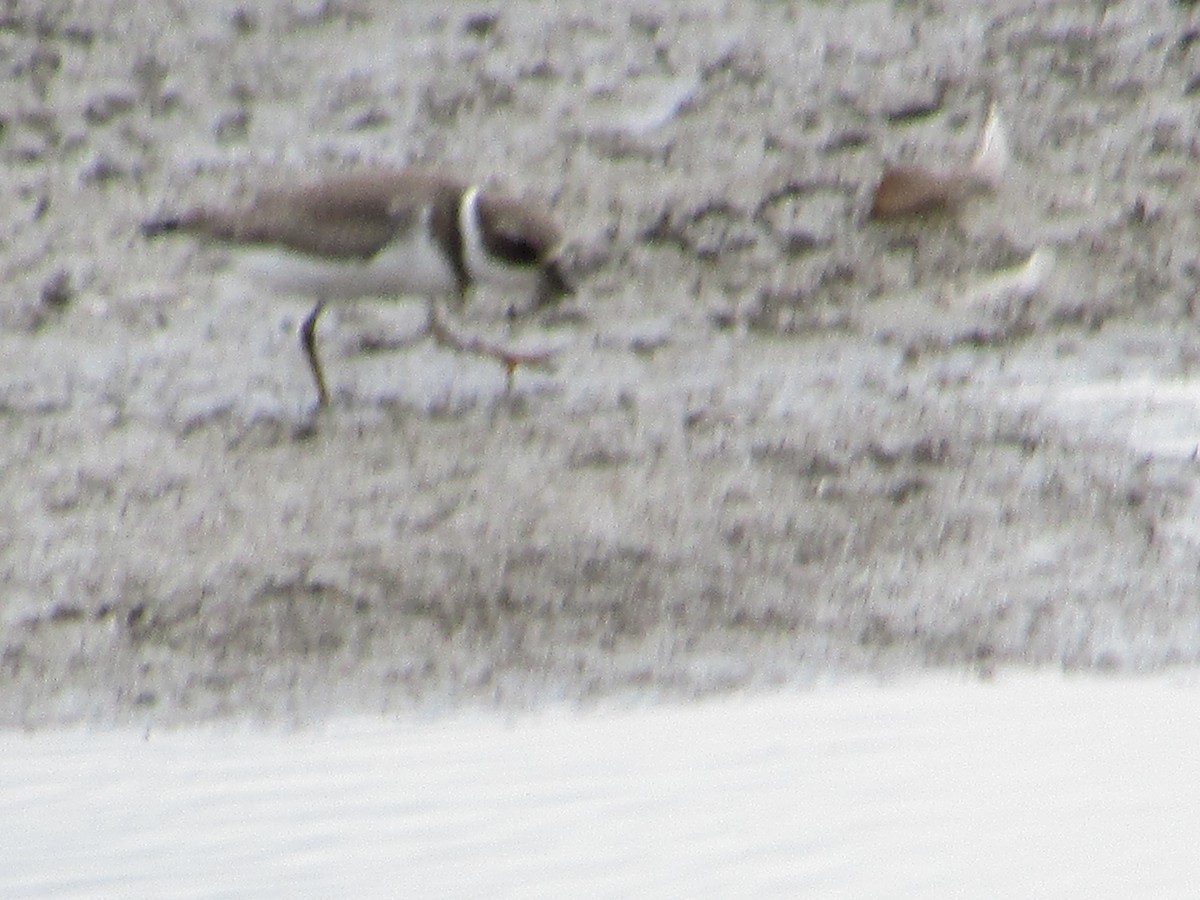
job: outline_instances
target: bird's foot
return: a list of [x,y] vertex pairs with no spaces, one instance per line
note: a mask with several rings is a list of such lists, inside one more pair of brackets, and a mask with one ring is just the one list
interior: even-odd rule
[[506,377],[506,390],[511,392],[516,371],[519,367],[546,368],[552,361],[556,353],[548,350],[538,351],[519,350],[475,336],[465,336],[457,333],[446,324],[435,308],[431,313],[429,321],[429,332],[438,344],[456,351],[493,359],[503,366]]

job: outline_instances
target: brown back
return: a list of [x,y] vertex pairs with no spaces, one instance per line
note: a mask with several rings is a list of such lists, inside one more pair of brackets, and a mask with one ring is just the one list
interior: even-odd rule
[[424,209],[442,202],[455,208],[464,188],[453,180],[420,169],[377,170],[337,176],[299,187],[262,190],[246,206],[230,208],[199,207],[189,211],[179,219],[179,229],[220,241],[277,246],[330,258],[363,259],[371,257],[398,234],[417,225]]

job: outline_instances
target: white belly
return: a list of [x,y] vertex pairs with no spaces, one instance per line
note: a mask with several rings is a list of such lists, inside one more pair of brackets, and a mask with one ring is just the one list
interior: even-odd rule
[[368,260],[335,261],[275,247],[242,247],[233,252],[234,263],[239,272],[255,283],[276,294],[301,295],[330,300],[420,295],[427,296],[447,294],[457,289],[452,267],[424,229],[417,228]]

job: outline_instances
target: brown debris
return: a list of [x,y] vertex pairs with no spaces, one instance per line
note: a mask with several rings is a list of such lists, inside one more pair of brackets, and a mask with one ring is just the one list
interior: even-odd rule
[[993,191],[998,188],[1011,161],[1006,133],[997,109],[992,107],[972,158],[969,164],[955,168],[939,169],[917,166],[895,166],[886,168],[874,193],[870,213],[872,219],[882,219],[947,211],[975,193]]
[[967,172],[947,172],[941,173],[915,166],[890,168],[885,171],[873,195],[870,217],[874,219],[882,219],[907,215],[926,214],[946,210],[970,192],[971,180]]

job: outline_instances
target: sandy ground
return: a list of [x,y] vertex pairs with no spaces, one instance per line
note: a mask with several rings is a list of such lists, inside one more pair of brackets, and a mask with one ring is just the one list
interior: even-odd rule
[[[475,703],[524,705],[626,694],[688,696],[741,686],[948,667],[985,673],[1009,665],[1131,671],[1194,663],[1200,651],[1193,450],[1200,435],[1194,318],[1200,41],[1187,4],[906,2],[841,4],[593,2],[429,5],[382,2],[194,3],[14,1],[0,10],[0,181],[5,295],[0,306],[0,725],[184,721],[231,714],[294,718]],[[306,304],[271,301],[220,275],[220,259],[182,242],[145,245],[137,223],[161,209],[228,194],[267,176],[343,169],[362,162],[434,162],[551,203],[567,226],[579,295],[570,306],[507,337],[560,349],[553,372],[520,372],[512,395],[495,367],[406,341],[421,313],[413,304],[365,304],[330,315],[322,333],[335,404],[319,418],[294,330]],[[966,159],[993,99],[1007,119],[1017,164],[999,194],[932,221],[879,226],[863,220],[869,192],[886,161]],[[1052,261],[1040,283],[1021,290],[987,288],[1038,250]],[[469,327],[502,336],[504,298],[483,296],[463,315]]]

